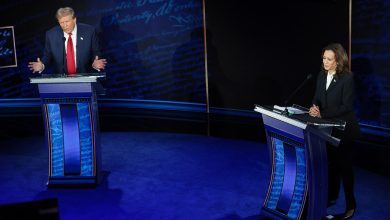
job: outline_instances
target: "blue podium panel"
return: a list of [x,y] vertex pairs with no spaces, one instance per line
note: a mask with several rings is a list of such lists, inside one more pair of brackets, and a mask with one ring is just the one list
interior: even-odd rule
[[77,109],[75,104],[61,104],[60,107],[62,121],[63,131],[63,140],[65,148],[64,149],[64,175],[80,175],[80,142],[78,121],[77,118]]
[[280,216],[281,218],[285,217],[291,219],[299,219],[303,211],[308,187],[307,186],[307,171],[304,144],[304,140],[300,139],[300,140],[286,133],[274,129],[268,126],[266,126],[267,137],[271,154],[271,177],[269,189],[262,209],[273,214],[271,216]]
[[96,175],[96,169],[93,169],[94,167],[93,161],[95,160],[93,152],[95,152],[94,145],[95,147],[95,140],[93,134],[94,134],[93,130],[94,126],[91,119],[92,114],[91,113],[91,107],[89,103],[78,103],[77,105],[79,125],[80,144],[81,154],[81,176],[92,176]]
[[96,93],[95,88],[96,84],[96,80],[99,76],[63,77],[65,76],[55,77],[51,76],[47,78],[43,77],[30,78],[31,82],[38,84],[43,112],[45,128],[45,133],[49,154],[49,173],[48,186],[82,186],[89,185],[94,186],[98,183],[100,164],[98,133],[99,129]]
[[[326,216],[327,190],[327,161],[326,146],[325,142],[329,142],[337,147],[339,140],[330,136],[331,129],[336,126],[344,128],[346,123],[327,121],[311,117],[302,113],[300,117],[293,117],[284,110],[275,109],[267,107],[256,106],[255,111],[262,113],[262,117],[266,133],[268,147],[270,155],[271,168],[270,181],[266,197],[262,207],[262,214],[273,219],[306,219],[310,220],[321,219]],[[300,112],[308,112],[304,109],[299,109]]]
[[50,133],[48,136],[49,137],[48,141],[49,145],[49,176],[64,176],[64,155],[63,151],[64,147],[63,142],[63,133],[62,126],[61,113],[59,104],[48,104],[44,106],[46,114],[46,120],[49,124],[45,127],[50,129],[45,130]]
[[[50,155],[49,174],[49,185],[52,179],[58,177],[69,177],[69,182],[74,181],[71,177],[92,177],[96,176],[96,168],[95,163],[96,155],[94,155],[96,142],[94,134],[93,114],[90,99],[86,98],[70,98],[62,99],[58,98],[54,100],[51,98],[42,100],[49,103],[44,105],[44,114],[48,125],[47,130],[48,143]],[[75,185],[79,182],[80,178],[75,178]],[[64,178],[60,183],[64,183]]]

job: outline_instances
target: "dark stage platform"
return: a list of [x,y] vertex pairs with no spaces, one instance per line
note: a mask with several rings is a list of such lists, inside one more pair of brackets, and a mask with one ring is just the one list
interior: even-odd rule
[[[268,186],[269,170],[268,154],[265,142],[239,139],[233,139],[203,135],[154,132],[102,132],[103,180],[97,188],[89,189],[50,189],[46,188],[47,174],[47,150],[44,144],[44,136],[38,134],[1,137],[0,144],[0,205],[17,204],[6,209],[17,210],[15,214],[26,213],[37,207],[52,207],[47,210],[57,213],[61,219],[226,219],[261,219],[260,210]],[[358,205],[355,219],[386,219],[389,215],[390,179],[356,166],[356,190]],[[343,203],[341,199],[335,206],[328,210],[331,213],[344,211]]]

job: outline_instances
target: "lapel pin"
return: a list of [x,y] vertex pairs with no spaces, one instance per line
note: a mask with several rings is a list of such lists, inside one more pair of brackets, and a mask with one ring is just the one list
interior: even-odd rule
[[80,37],[81,40],[83,40],[83,37]]

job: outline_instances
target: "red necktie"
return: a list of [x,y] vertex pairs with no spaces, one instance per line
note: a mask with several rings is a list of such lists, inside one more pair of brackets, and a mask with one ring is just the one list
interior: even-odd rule
[[75,61],[74,50],[72,39],[72,35],[73,34],[69,33],[67,44],[67,52],[66,56],[67,62],[68,75],[75,75],[76,73]]

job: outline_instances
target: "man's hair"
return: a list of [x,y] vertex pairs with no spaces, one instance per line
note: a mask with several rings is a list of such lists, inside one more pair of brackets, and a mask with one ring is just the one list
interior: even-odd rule
[[74,17],[75,19],[75,14],[73,9],[70,7],[65,7],[63,8],[59,8],[56,13],[56,18],[59,19],[63,17],[71,15],[73,19]]

